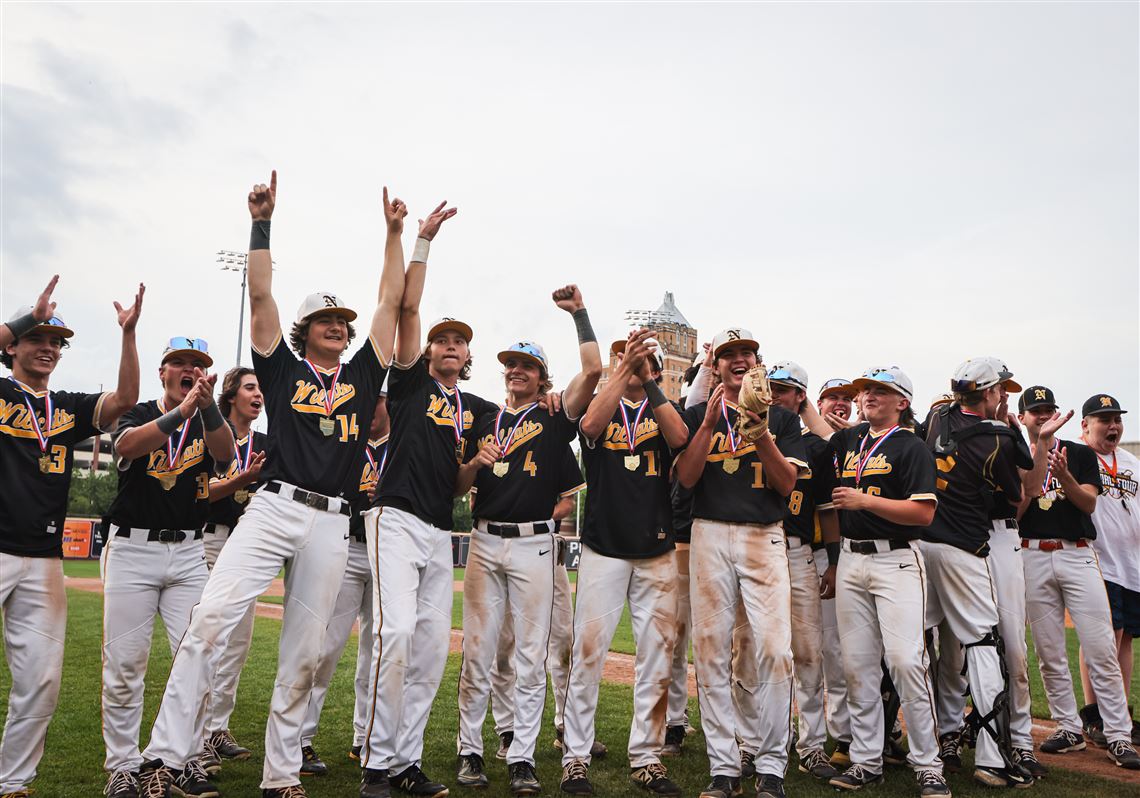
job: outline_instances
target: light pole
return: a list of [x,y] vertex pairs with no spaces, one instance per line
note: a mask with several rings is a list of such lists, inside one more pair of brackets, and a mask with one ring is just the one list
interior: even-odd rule
[[244,311],[247,277],[247,265],[248,253],[224,250],[218,250],[216,262],[222,264],[220,268],[226,271],[240,272],[242,276],[241,289],[241,303],[239,307],[239,317],[237,351],[235,358],[235,365],[240,366],[241,360],[243,330],[244,326]]

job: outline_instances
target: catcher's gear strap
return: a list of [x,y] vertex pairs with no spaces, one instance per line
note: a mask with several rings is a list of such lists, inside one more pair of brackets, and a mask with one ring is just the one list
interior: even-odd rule
[[[1007,771],[1012,775],[1025,775],[1024,768],[1014,760],[1010,724],[1010,701],[1009,674],[1006,666],[1004,643],[996,626],[981,639],[973,643],[963,644],[966,650],[978,646],[993,646],[996,651],[1003,688],[994,698],[993,704],[990,712],[983,716],[977,708],[976,698],[973,700],[974,708],[965,719],[966,725],[976,732],[980,729],[984,729],[996,743]],[[968,675],[968,656],[963,665],[962,675]],[[972,690],[972,683],[967,678],[967,693]]]

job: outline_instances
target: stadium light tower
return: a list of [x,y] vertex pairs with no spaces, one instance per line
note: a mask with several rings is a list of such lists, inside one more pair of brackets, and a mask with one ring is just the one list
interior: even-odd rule
[[[240,272],[242,276],[241,289],[241,303],[239,307],[238,339],[235,365],[241,366],[242,340],[244,325],[244,311],[247,283],[247,267],[248,253],[225,250],[218,250],[216,262],[222,264],[220,269],[225,271]],[[275,266],[275,261],[271,264]]]

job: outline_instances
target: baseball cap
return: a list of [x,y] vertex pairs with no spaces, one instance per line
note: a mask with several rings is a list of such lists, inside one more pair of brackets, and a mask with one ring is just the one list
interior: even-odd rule
[[541,368],[544,375],[549,373],[548,361],[543,348],[537,343],[530,341],[521,341],[513,344],[505,350],[499,352],[497,356],[500,363],[505,365],[509,359],[515,358],[532,362]]
[[776,363],[768,373],[769,382],[785,385],[807,391],[808,376],[805,369],[794,361],[784,360]]
[[1091,415],[1111,413],[1114,414],[1123,414],[1128,411],[1122,410],[1118,400],[1111,396],[1106,394],[1096,394],[1086,400],[1082,407],[1082,417]]
[[832,378],[825,381],[821,387],[818,398],[821,399],[827,396],[838,394],[853,398],[858,391],[853,385],[851,381],[843,378]]
[[853,381],[852,385],[858,390],[862,390],[873,385],[883,385],[899,393],[909,400],[913,398],[913,385],[909,377],[897,365],[883,368],[870,368],[860,377]]
[[427,334],[427,341],[430,342],[441,332],[449,330],[457,332],[469,343],[472,341],[472,328],[466,323],[451,317],[441,317],[432,322]]
[[357,313],[346,307],[340,298],[329,292],[318,292],[307,296],[302,303],[298,311],[296,323],[300,324],[311,317],[320,313],[329,313],[341,316],[349,323],[357,318]]
[[1058,407],[1053,391],[1047,387],[1038,385],[1026,388],[1019,398],[1018,405],[1019,414],[1029,409],[1041,406],[1049,406]]
[[950,382],[951,390],[957,393],[967,393],[984,390],[999,384],[1003,381],[998,371],[989,358],[972,358],[959,365],[955,371]]
[[181,336],[177,336],[169,339],[162,355],[161,364],[165,363],[168,359],[176,355],[180,355],[201,361],[206,369],[213,365],[213,361],[208,352],[208,342],[204,339]]
[[1018,393],[1022,390],[1021,385],[1012,379],[1013,374],[1005,363],[999,358],[992,356],[985,356],[977,359],[990,363],[998,372],[1001,382],[1008,392]]
[[[63,338],[69,338],[73,336],[73,331],[67,327],[63,320],[59,317],[53,315],[48,321],[39,323],[28,332],[44,332],[59,336]],[[33,310],[33,306],[23,306],[10,317],[9,322],[14,322],[23,317],[32,314]]]
[[955,397],[950,393],[941,393],[932,398],[930,405],[931,409],[953,402]]
[[720,355],[721,351],[731,346],[744,345],[750,346],[757,354],[759,361],[759,344],[749,329],[738,328],[727,328],[717,333],[712,340],[712,348],[714,355],[714,359]]

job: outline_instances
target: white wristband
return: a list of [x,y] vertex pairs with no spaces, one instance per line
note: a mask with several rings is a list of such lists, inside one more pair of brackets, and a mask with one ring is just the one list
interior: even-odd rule
[[410,262],[418,262],[427,263],[430,246],[430,241],[422,237],[417,237]]

